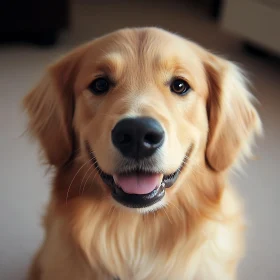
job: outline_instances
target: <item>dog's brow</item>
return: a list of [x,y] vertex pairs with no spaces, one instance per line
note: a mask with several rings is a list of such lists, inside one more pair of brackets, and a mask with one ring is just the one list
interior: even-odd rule
[[160,68],[164,70],[172,73],[177,72],[185,73],[189,73],[189,67],[191,66],[186,63],[182,62],[182,58],[176,56],[166,57],[158,56],[155,60],[155,65]]
[[97,69],[100,71],[110,74],[115,74],[120,71],[123,68],[124,60],[120,53],[108,53],[110,54],[106,54],[103,58],[102,57],[98,63]]
[[184,73],[189,73],[189,70],[186,64],[175,62],[173,62],[173,63],[169,61],[169,62],[165,64],[166,69],[171,72],[174,73],[179,73],[177,72]]
[[169,59],[171,60],[166,59],[168,60],[163,60],[159,63],[158,64],[158,70],[159,68],[161,72],[165,74],[166,80],[168,80],[175,76],[183,78],[188,80],[191,79],[191,73],[187,64],[179,63],[175,60]]

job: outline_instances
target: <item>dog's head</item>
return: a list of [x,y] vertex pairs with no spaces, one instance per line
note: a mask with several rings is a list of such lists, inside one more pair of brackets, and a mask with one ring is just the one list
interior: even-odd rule
[[251,140],[255,132],[260,131],[260,120],[251,102],[252,96],[247,90],[243,76],[237,66],[208,52],[195,44],[171,33],[155,28],[125,29],[95,40],[75,50],[50,67],[40,83],[25,99],[24,103],[30,116],[30,128],[34,135],[39,139],[49,163],[61,169],[70,159],[80,163],[80,167],[91,165],[98,171],[99,180],[93,177],[89,181],[94,180],[93,188],[101,188],[111,195],[115,201],[128,207],[149,210],[158,208],[166,203],[187,184],[189,175],[197,169],[218,173],[227,171],[241,156],[249,153]]

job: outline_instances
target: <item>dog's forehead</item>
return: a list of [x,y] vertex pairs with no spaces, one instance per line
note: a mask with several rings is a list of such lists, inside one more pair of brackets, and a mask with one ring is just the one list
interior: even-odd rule
[[167,31],[156,28],[140,28],[136,29],[127,29],[114,32],[98,39],[94,41],[92,48],[89,52],[89,56],[98,64],[122,66],[125,64],[138,63],[138,66],[145,64],[162,65],[169,67],[171,63],[179,63],[184,64],[188,63],[190,66],[194,66],[199,63],[200,58],[196,50],[195,44],[191,43],[190,41]]
[[202,77],[204,72],[202,59],[199,53],[199,48],[193,43],[179,36],[157,28],[141,28],[137,29],[128,29],[115,32],[100,38],[93,41],[87,52],[83,57],[77,81],[78,87],[82,87],[90,82],[96,77],[105,75],[110,77],[115,81],[129,81],[125,84],[133,85],[136,82],[147,84],[152,80],[158,77],[166,82],[174,76],[180,76],[192,81],[194,85],[198,77]]

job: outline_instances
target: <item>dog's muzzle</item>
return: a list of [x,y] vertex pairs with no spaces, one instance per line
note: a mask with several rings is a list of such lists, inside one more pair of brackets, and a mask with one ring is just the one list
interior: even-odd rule
[[192,147],[188,150],[186,155],[181,164],[176,171],[170,174],[164,174],[157,165],[156,153],[162,146],[165,140],[165,132],[159,122],[154,119],[147,117],[140,117],[138,118],[127,118],[118,122],[111,132],[112,142],[121,155],[121,158],[114,174],[108,174],[103,171],[98,164],[98,161],[92,151],[88,142],[86,142],[86,147],[95,167],[99,172],[100,176],[105,184],[111,189],[111,195],[116,201],[125,206],[132,208],[143,208],[152,206],[163,199],[166,189],[172,186],[176,181],[189,156]]

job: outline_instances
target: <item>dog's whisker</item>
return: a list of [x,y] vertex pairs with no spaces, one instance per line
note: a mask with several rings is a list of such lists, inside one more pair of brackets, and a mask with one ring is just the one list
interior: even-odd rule
[[[93,168],[90,173],[88,177],[83,186],[82,190],[82,194],[83,194],[86,188],[87,183],[91,176],[94,171],[97,171],[98,172],[99,171],[95,168]],[[93,182],[95,178],[97,174],[97,173],[96,173],[93,179],[92,180]]]
[[89,175],[83,187],[82,194],[83,194],[86,189],[86,185],[90,177],[95,170],[96,172],[92,180],[93,183],[96,177],[99,173],[99,172],[98,168],[97,168],[93,166],[93,169]]
[[[93,173],[93,172],[97,171],[95,172],[98,172],[99,171],[95,169],[97,168],[92,168],[92,169],[89,175],[88,174],[88,178],[86,179],[82,188],[82,190],[81,194],[83,195],[86,189],[87,184]],[[97,173],[96,174],[92,180],[93,182],[95,178]]]
[[86,172],[85,173],[81,181],[79,189],[79,194],[81,194],[82,185],[83,185],[85,178],[88,173],[92,168],[92,165],[90,165],[90,166]]
[[162,207],[162,208],[168,219],[171,225],[172,225],[172,222],[166,210],[165,209],[166,206]]
[[78,170],[74,176],[68,188],[66,196],[66,206],[68,202],[69,193],[72,185],[75,179],[84,166],[89,163],[92,159],[91,159],[87,161],[78,169]]

